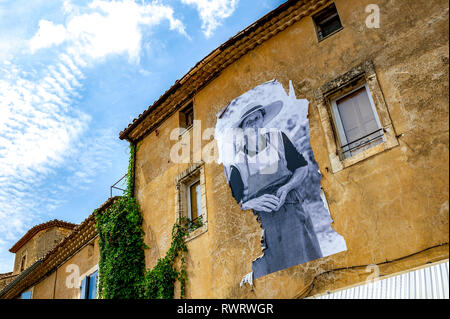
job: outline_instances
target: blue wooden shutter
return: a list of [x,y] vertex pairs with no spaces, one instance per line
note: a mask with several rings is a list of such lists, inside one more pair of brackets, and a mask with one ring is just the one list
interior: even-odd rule
[[81,284],[80,299],[86,299],[87,292],[88,288],[88,277],[86,277],[82,280]]
[[89,278],[89,286],[88,299],[96,299],[97,295],[97,279],[98,275],[97,271],[90,275]]
[[[337,106],[346,139],[346,144],[349,146],[344,147],[344,151],[351,149],[355,149],[360,145],[364,144],[382,134],[380,132],[376,132],[379,128],[375,115],[370,102],[367,90],[364,87],[337,101]],[[362,137],[367,136],[366,139]]]
[[30,291],[28,291],[21,294],[21,299],[32,299],[32,292]]

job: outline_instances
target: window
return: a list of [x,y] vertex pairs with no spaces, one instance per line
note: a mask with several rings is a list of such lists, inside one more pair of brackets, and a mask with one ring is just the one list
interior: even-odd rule
[[331,169],[334,174],[342,170],[379,153],[390,149],[399,145],[398,139],[394,129],[386,103],[378,81],[373,62],[368,60],[319,87],[314,90],[315,102],[325,137]]
[[20,299],[32,299],[32,292],[31,290],[29,291],[23,292],[21,295]]
[[97,297],[97,282],[98,272],[96,271],[90,275],[85,277],[82,281],[81,284],[80,299],[96,299]]
[[175,200],[175,213],[176,219],[187,218],[188,220],[189,235],[184,239],[187,241],[194,239],[207,231],[207,216],[206,193],[204,170],[203,161],[192,165],[178,175],[175,180],[176,189]]
[[21,272],[25,270],[26,264],[26,254],[24,254],[21,259],[20,270]]
[[383,131],[374,106],[371,100],[369,91],[367,85],[365,85],[337,99],[332,102],[333,113],[335,120],[340,142],[339,155],[341,159],[350,157],[382,142],[383,142]]
[[188,192],[187,196],[188,202],[188,218],[192,221],[196,221],[201,215],[201,195],[200,180],[196,180],[195,182],[188,187]]
[[313,16],[313,20],[315,25],[318,38],[319,42],[331,35],[342,29],[342,24],[337,11],[335,4],[333,3]]
[[183,128],[187,129],[191,127],[193,125],[194,117],[193,102],[191,101],[184,109],[179,112],[180,116],[179,114],[180,120],[179,118],[180,127]]

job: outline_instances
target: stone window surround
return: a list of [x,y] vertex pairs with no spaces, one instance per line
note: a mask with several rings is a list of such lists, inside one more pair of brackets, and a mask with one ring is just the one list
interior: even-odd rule
[[[332,172],[336,173],[367,158],[399,145],[383,95],[377,79],[374,66],[372,61],[366,61],[340,76],[316,89],[314,93],[316,106],[318,110],[321,123],[325,136]],[[369,89],[369,93],[373,101],[384,135],[384,140],[383,142],[350,157],[349,158],[341,159],[338,154],[339,144],[337,129],[333,118],[332,105],[332,101],[339,97],[337,94],[343,95],[355,87],[355,83],[359,85],[364,82]]]
[[206,196],[205,178],[204,169],[204,162],[200,160],[200,162],[192,164],[185,170],[179,174],[175,179],[176,190],[175,195],[175,214],[176,220],[184,216],[187,216],[187,197],[187,186],[190,185],[193,180],[199,178],[200,182],[201,196],[202,226],[190,232],[185,239],[185,242],[190,241],[199,236],[207,231],[208,227]]

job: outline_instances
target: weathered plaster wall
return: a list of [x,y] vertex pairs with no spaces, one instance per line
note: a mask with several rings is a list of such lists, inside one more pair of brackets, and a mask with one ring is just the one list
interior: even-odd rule
[[77,267],[80,280],[91,273],[99,262],[99,254],[98,237],[89,244],[85,246],[60,266],[53,272],[33,286],[33,299],[79,299],[80,286],[72,286],[73,281],[72,279],[75,274],[74,270],[74,266]]
[[[381,14],[381,29],[366,29],[364,8],[373,1],[353,0],[336,0],[336,4],[344,29],[318,44],[311,17],[301,20],[253,50],[226,69],[194,96],[195,118],[202,121],[203,128],[216,126],[216,113],[233,99],[259,84],[275,78],[288,88],[288,81],[292,80],[298,98],[306,98],[311,102],[309,110],[311,145],[323,176],[322,183],[334,221],[333,228],[346,239],[348,251],[268,275],[255,281],[253,288],[238,286],[243,275],[251,271],[251,261],[260,255],[260,228],[251,212],[242,212],[232,197],[221,165],[205,164],[208,219],[208,232],[189,242],[187,298],[291,298],[330,290],[363,281],[369,273],[365,272],[365,264],[380,264],[381,274],[403,270],[448,257],[448,194],[449,190],[448,75],[448,2],[443,0],[423,1],[393,0],[377,1]],[[327,147],[314,98],[314,90],[366,60],[373,61],[380,86],[400,145],[335,173],[331,173]],[[136,195],[143,211],[146,242],[150,247],[146,253],[147,267],[154,267],[158,258],[164,256],[170,244],[170,230],[175,220],[175,177],[188,165],[171,163],[168,149],[176,142],[169,139],[170,131],[178,125],[178,115],[174,114],[138,144],[136,168]]]

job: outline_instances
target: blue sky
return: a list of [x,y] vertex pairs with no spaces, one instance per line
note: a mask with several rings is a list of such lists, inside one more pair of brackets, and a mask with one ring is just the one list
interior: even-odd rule
[[128,143],[117,138],[123,129],[202,58],[235,34],[281,4],[285,0],[162,0],[158,1],[124,0],[109,1],[103,0],[0,0],[0,273],[12,271],[14,255],[7,251],[32,226],[55,218],[79,224],[109,197],[109,187],[126,172],[128,160]]

